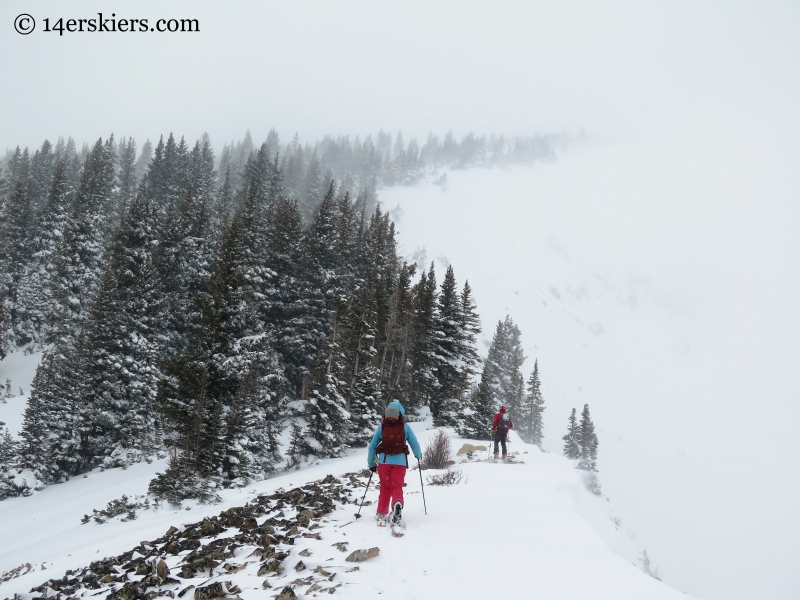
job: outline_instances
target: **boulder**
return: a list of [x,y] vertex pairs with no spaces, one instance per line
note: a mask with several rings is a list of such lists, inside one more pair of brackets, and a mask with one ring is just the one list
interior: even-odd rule
[[369,549],[362,549],[356,550],[349,555],[345,560],[348,562],[363,562],[379,556],[380,550],[377,546]]
[[296,600],[297,596],[292,588],[288,586],[284,588],[276,598],[276,600]]
[[487,451],[487,447],[482,445],[478,446],[466,443],[457,451],[456,455],[459,456],[464,455],[469,453],[473,453],[481,451]]

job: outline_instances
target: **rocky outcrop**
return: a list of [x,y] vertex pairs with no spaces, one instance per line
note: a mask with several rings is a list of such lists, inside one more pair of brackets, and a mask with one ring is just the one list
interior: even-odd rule
[[[333,476],[290,490],[259,496],[246,505],[223,510],[220,514],[181,528],[171,527],[158,539],[143,542],[121,555],[93,562],[87,567],[66,573],[63,578],[50,580],[30,591],[45,597],[63,600],[85,594],[117,600],[152,600],[157,597],[207,599],[236,598],[241,591],[235,577],[240,571],[265,578],[259,587],[282,589],[277,598],[296,598],[295,587],[310,586],[306,591],[333,593],[341,584],[330,584],[343,567],[307,565],[302,561],[293,563],[292,568],[283,565],[297,545],[323,539],[320,531],[333,531],[333,527],[324,530],[322,519],[340,505],[354,503],[354,492],[365,485],[360,473],[349,473],[340,479]],[[378,556],[379,548],[354,551],[345,561],[362,562]],[[311,574],[288,584],[277,581],[287,570]],[[337,550],[346,551],[346,541],[332,544]],[[307,549],[296,554],[308,558],[313,553]]]

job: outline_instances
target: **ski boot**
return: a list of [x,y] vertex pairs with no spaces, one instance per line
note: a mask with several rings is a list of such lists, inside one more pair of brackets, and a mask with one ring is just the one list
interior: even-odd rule
[[388,514],[382,513],[376,513],[375,517],[377,524],[378,527],[385,527],[388,521]]
[[402,521],[402,512],[403,506],[399,501],[395,503],[394,508],[391,514],[391,527],[392,535],[396,537],[401,537],[404,535],[404,531]]
[[495,460],[496,461],[499,457],[499,453],[495,452],[493,456],[493,460]]

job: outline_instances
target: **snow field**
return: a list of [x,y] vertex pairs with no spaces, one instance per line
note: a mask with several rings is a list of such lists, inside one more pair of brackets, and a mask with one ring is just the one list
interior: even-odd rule
[[[312,556],[302,559],[309,568],[345,565],[345,555],[330,547],[333,542],[348,541],[348,551],[378,546],[381,555],[333,581],[345,584],[336,593],[349,598],[486,598],[496,594],[501,579],[504,595],[553,599],[662,599],[686,597],[643,573],[611,550],[604,539],[616,535],[618,544],[636,553],[626,538],[607,526],[602,535],[575,509],[578,504],[590,506],[596,516],[604,514],[606,501],[585,491],[571,462],[524,444],[513,434],[511,448],[525,464],[495,464],[480,462],[457,464],[468,480],[450,487],[425,486],[429,515],[424,514],[418,471],[409,471],[405,480],[407,536],[393,539],[388,528],[377,528],[373,518],[378,492],[372,484],[360,520],[353,523],[357,505],[344,505],[330,515],[320,531],[323,540],[298,539],[284,565],[287,583],[305,574],[292,571],[302,549],[311,548]],[[163,461],[94,473],[50,487],[28,498],[12,498],[0,503],[0,574],[23,563],[32,563],[36,571],[0,585],[0,597],[27,594],[30,588],[100,558],[120,554],[143,541],[158,538],[171,526],[193,523],[266,493],[365,468],[366,449],[355,449],[342,458],[329,460],[240,489],[223,490],[220,505],[184,504],[183,510],[168,506],[141,512],[135,521],[123,522],[117,517],[104,524],[79,524],[82,516],[120,496],[142,494],[154,473],[164,468]],[[251,567],[233,576],[224,575],[242,588],[241,597],[246,600],[266,597]],[[423,447],[432,433],[429,422],[412,423]],[[453,439],[455,451],[468,440]]]
[[[22,426],[24,412],[30,392],[31,383],[41,358],[41,353],[35,353],[27,355],[21,352],[14,352],[7,355],[0,363],[0,385],[4,388],[7,378],[11,383],[11,390],[14,396],[4,401],[0,400],[0,421],[5,422],[11,436],[17,436]],[[0,388],[0,399],[4,395],[4,390]],[[21,387],[24,394],[18,394]]]
[[796,178],[785,162],[797,156],[796,148],[781,155],[767,143],[751,145],[717,121],[704,124],[702,132],[680,129],[660,138],[582,147],[559,154],[558,161],[522,167],[450,171],[446,193],[432,183],[381,190],[380,199],[395,217],[404,255],[423,255],[425,268],[434,260],[439,282],[451,262],[459,285],[469,279],[481,319],[483,355],[498,321],[509,314],[520,329],[527,360],[522,369],[526,380],[538,358],[544,401],[544,448],[559,454],[570,410],[589,404],[599,440],[599,482],[667,582],[684,592],[711,600],[793,599],[799,597],[800,513],[792,508],[800,492],[791,446],[800,409],[797,401],[800,322],[796,309],[799,287]]

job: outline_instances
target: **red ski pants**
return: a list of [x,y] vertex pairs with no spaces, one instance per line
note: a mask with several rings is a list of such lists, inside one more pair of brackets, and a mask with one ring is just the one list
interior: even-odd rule
[[391,507],[398,501],[404,505],[403,490],[404,480],[407,467],[400,465],[380,463],[377,468],[380,482],[380,490],[377,511],[378,514],[388,514]]

